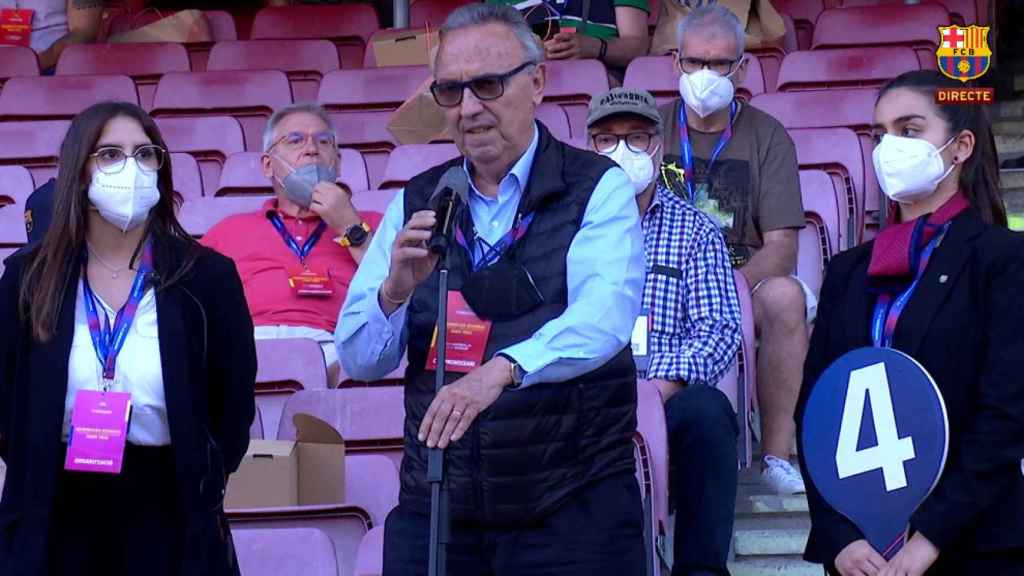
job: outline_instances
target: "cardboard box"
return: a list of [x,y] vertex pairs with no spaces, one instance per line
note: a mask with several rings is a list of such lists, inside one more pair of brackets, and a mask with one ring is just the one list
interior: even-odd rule
[[414,65],[432,65],[432,55],[438,44],[438,31],[429,29],[419,29],[415,30],[403,29],[390,32],[381,32],[375,36],[373,42],[374,58],[378,67],[389,66]]
[[230,477],[225,500],[225,509],[257,508],[340,503],[345,501],[345,447],[341,434],[324,421],[306,414],[296,414],[293,419],[296,427],[298,441],[284,441],[253,440],[237,472]]

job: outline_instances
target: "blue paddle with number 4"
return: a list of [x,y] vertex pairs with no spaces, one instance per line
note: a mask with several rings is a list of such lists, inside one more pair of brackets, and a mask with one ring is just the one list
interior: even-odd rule
[[916,509],[935,487],[944,469],[948,446],[948,422],[944,401],[933,379],[921,365],[908,355],[892,348],[859,348],[840,357],[819,378],[808,399],[803,420],[803,455],[813,483],[829,505],[852,521],[861,531],[869,543],[886,559],[891,559],[906,541],[909,520]]

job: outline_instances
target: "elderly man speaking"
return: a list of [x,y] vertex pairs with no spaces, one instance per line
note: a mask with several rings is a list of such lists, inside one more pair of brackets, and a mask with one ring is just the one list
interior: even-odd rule
[[[399,505],[388,517],[385,529],[384,575],[427,574],[430,490],[426,475],[428,448],[445,448],[452,520],[447,569],[452,576],[561,574],[566,575],[636,574],[643,570],[642,515],[632,444],[636,423],[635,367],[628,344],[640,307],[644,278],[643,240],[631,181],[611,160],[559,143],[532,115],[542,98],[545,79],[543,52],[519,12],[505,5],[477,4],[456,9],[442,26],[432,94],[446,113],[447,128],[464,156],[414,177],[390,205],[354,279],[335,336],[343,369],[360,380],[379,378],[396,367],[407,350],[405,444]],[[432,349],[438,308],[438,259],[425,246],[437,219],[430,200],[440,180],[451,169],[469,180],[468,204],[459,212],[449,254],[449,340],[460,340],[459,363],[447,363],[446,386],[434,395],[436,351]]]

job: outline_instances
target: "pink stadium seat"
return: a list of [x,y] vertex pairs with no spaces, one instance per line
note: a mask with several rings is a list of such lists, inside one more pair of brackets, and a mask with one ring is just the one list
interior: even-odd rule
[[247,150],[260,150],[262,131],[271,113],[276,109],[293,103],[287,75],[279,71],[222,71],[195,73],[168,73],[159,81],[151,113],[154,117],[167,116],[188,116],[192,117],[229,115],[237,118],[243,128]]
[[127,75],[94,75],[89,76],[15,77],[6,81],[0,94],[0,120],[51,119],[70,119],[92,104],[108,100],[123,101],[139,104],[135,85]]
[[294,102],[312,102],[316,100],[322,76],[340,68],[337,52],[333,44],[325,40],[260,40],[258,41],[236,41],[220,42],[214,45],[209,57],[207,69],[211,71],[230,70],[279,70],[286,73],[290,81]]
[[869,87],[879,87],[889,80],[905,72],[921,68],[916,54],[911,48],[903,46],[881,46],[877,47],[827,49],[789,53],[783,62],[778,81],[778,91],[819,90],[834,88]]
[[[212,42],[197,42],[184,44],[189,56],[191,70],[197,72],[205,71],[207,59],[211,48],[214,42],[236,40],[237,36],[235,21],[230,13],[222,10],[207,10],[202,12],[209,27],[212,38]],[[139,12],[117,14],[110,19],[106,36],[111,36],[126,32],[153,23],[170,14],[154,10],[144,10]]]
[[586,118],[589,102],[592,96],[609,90],[607,72],[603,64],[597,60],[555,60],[547,62],[547,73],[543,101],[560,105],[568,114],[572,137],[586,136]]
[[[355,190],[353,193],[353,204],[356,209],[361,212],[375,212],[383,214],[394,198],[397,193],[397,189],[384,189],[382,190]],[[404,372],[404,364],[383,379],[385,381],[397,379],[401,379]]]
[[[979,24],[979,14],[974,0],[923,0],[924,3],[933,3],[943,5],[950,13],[951,17],[956,24],[964,25]],[[843,0],[842,7],[874,6],[888,4],[906,4],[906,0]]]
[[203,189],[201,176],[199,167],[195,159],[187,153],[170,153],[174,188],[184,198],[197,198],[203,196]]
[[442,25],[449,14],[457,8],[467,4],[474,3],[473,0],[411,0],[409,7],[409,26],[415,28],[425,27],[438,28]]
[[773,5],[778,11],[791,17],[794,23],[797,36],[797,42],[800,49],[804,50],[810,48],[815,22],[819,14],[826,8],[824,0],[773,0]]
[[460,152],[454,144],[446,143],[434,143],[436,144],[404,145],[396,147],[390,154],[380,188],[402,188],[408,180],[426,170],[459,156]]
[[43,182],[56,175],[59,151],[70,124],[70,120],[41,120],[39,121],[24,121],[0,122],[0,165],[18,165],[27,168],[32,174],[34,181]]
[[303,338],[292,339],[256,339],[258,366],[256,381],[256,398],[263,417],[265,434],[272,438],[278,436],[278,427],[283,409],[288,397],[298,390],[322,390],[327,388],[327,372],[322,350],[315,340]]
[[733,274],[740,306],[741,320],[741,345],[737,360],[737,368],[740,381],[737,387],[738,393],[735,406],[738,413],[740,434],[738,439],[740,468],[746,468],[752,465],[752,431],[753,423],[752,416],[757,397],[756,388],[757,383],[756,358],[756,333],[749,285],[741,272],[734,270]]
[[131,77],[135,83],[141,106],[147,109],[151,107],[156,85],[162,75],[168,72],[188,72],[190,68],[188,53],[182,45],[170,43],[142,43],[138,44],[71,44],[61,54],[56,67],[56,75],[115,74],[122,74]]
[[258,12],[253,23],[250,39],[314,39],[321,38],[330,40],[336,45],[343,68],[358,68],[362,66],[364,51],[372,34],[380,28],[378,16],[373,4],[355,3],[338,5],[303,5],[284,7],[267,7]]
[[[679,73],[674,62],[673,56],[643,56],[633,60],[627,68],[623,86],[648,90],[660,105],[679,98]],[[736,94],[740,100],[748,101],[751,97],[765,92],[765,80],[758,57],[748,53],[747,75],[743,84],[738,87]]]
[[32,177],[28,170],[20,166],[0,166],[0,247],[9,248],[22,246],[27,242],[24,213],[26,199],[35,187]]
[[[261,161],[262,153],[252,152],[241,152],[230,156],[225,164],[218,187],[216,189],[216,196],[243,195],[273,195],[272,182],[263,175]],[[360,153],[350,149],[339,149],[340,169],[339,179],[352,190],[362,190],[368,188],[365,164]]]
[[199,164],[205,193],[212,194],[218,189],[222,169],[228,156],[245,150],[244,134],[238,120],[229,116],[211,116],[209,117],[164,117],[155,119],[168,148],[172,152],[185,152],[193,156]]
[[546,103],[542,103],[535,109],[535,118],[545,125],[553,136],[557,139],[563,141],[569,141],[572,137],[568,117],[562,107],[556,104]]
[[17,76],[39,76],[38,61],[36,53],[30,48],[22,46],[8,45],[0,45],[0,87],[1,89],[6,79]]
[[634,441],[645,521],[645,535],[649,549],[648,563],[655,569],[648,574],[658,574],[662,573],[658,549],[670,530],[668,492],[669,465],[668,442],[663,401],[658,388],[649,380],[637,380],[637,411],[638,427]]
[[178,217],[179,221],[187,232],[193,236],[200,237],[206,233],[209,229],[225,217],[236,214],[259,210],[267,198],[254,196],[215,197],[205,196],[205,197],[186,200],[179,210]]
[[311,528],[250,529],[242,528],[231,530],[241,573],[247,576],[338,576],[338,568],[334,544],[322,530]]
[[355,569],[354,576],[382,576],[383,570],[384,526],[376,526],[367,533],[360,544],[358,551]]
[[901,45],[913,48],[917,54],[922,69],[933,69],[937,67],[935,51],[939,41],[938,27],[950,25],[950,16],[945,7],[937,4],[893,4],[874,6],[831,9],[822,12],[815,25],[812,49],[858,46]]
[[[737,93],[747,91],[754,95],[760,92],[754,92],[754,87],[758,86],[755,74],[760,74],[761,78],[760,85],[763,86],[762,91],[773,91],[777,81],[782,62],[786,55],[786,51],[780,46],[767,45],[762,47],[750,49],[747,54],[757,58],[761,68],[755,71],[752,66],[748,65],[748,76],[743,85],[737,89]],[[747,86],[753,81],[755,86]]]
[[799,231],[798,244],[797,276],[806,283],[817,296],[819,293],[824,274],[824,267],[826,262],[825,255],[826,249],[823,245],[822,228],[813,216],[808,218],[804,228]]
[[840,243],[840,232],[845,224],[845,193],[841,190],[837,190],[831,177],[825,172],[821,170],[801,170],[799,175],[803,207],[808,220],[813,220],[817,230],[821,248],[820,252],[826,256],[826,260],[839,251]]

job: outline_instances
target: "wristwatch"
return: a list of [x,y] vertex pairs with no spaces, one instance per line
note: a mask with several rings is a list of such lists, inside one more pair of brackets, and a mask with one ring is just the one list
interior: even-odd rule
[[348,228],[345,232],[337,241],[343,247],[360,247],[366,242],[369,237],[370,227],[365,221]]
[[498,354],[510,362],[509,375],[511,382],[507,387],[514,389],[521,386],[526,375],[525,371],[515,359],[506,354]]

